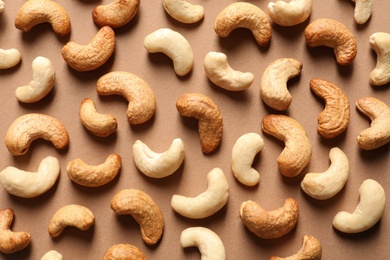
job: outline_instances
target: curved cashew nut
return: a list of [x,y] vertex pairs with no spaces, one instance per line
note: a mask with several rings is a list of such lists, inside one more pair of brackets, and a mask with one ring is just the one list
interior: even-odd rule
[[156,99],[153,91],[149,85],[141,78],[134,74],[120,71],[114,71],[104,75],[97,81],[97,93],[100,95],[122,95],[129,102],[126,114],[128,122],[133,125],[141,124],[149,120],[154,115],[156,108]]
[[51,142],[58,149],[64,149],[68,146],[69,140],[68,132],[63,124],[59,120],[48,115],[36,113],[31,113],[20,116],[12,123],[6,132],[5,143],[8,150],[12,155],[21,155],[26,154],[29,149],[31,143],[35,140],[41,138]]
[[354,18],[357,24],[363,24],[367,22],[370,18],[372,14],[373,10],[373,5],[372,0],[351,0],[356,3],[356,5],[354,11]]
[[376,52],[377,56],[376,66],[374,70],[371,71],[369,75],[371,84],[379,86],[384,85],[390,82],[390,34],[383,32],[378,32],[372,34],[369,39],[369,43],[372,49]]
[[261,46],[267,46],[271,39],[272,32],[270,24],[267,16],[265,12],[261,9],[255,5],[249,3],[243,2],[237,2],[228,5],[219,13],[215,21],[214,28],[215,32],[221,37],[227,37],[231,32],[237,28],[245,28],[251,30],[251,31],[257,42]]
[[174,211],[185,217],[193,219],[200,219],[208,217],[212,215],[218,211],[227,203],[229,196],[229,185],[223,172],[220,168],[215,168],[209,172],[207,176],[208,181],[208,185],[207,190],[195,197],[187,197],[180,195],[173,195],[171,201],[171,205]]
[[52,63],[49,59],[39,56],[33,60],[32,65],[33,74],[33,78],[28,85],[16,88],[15,94],[16,98],[21,102],[26,103],[33,103],[38,101],[45,97],[52,89],[55,83],[55,73],[54,68]]
[[116,154],[110,154],[106,159],[104,163],[97,165],[89,165],[80,159],[75,159],[68,163],[66,170],[68,175],[71,180],[80,185],[88,187],[99,187],[108,183],[114,179],[118,173],[122,164],[122,160],[120,156]]
[[52,27],[54,32],[59,36],[65,36],[69,34],[71,29],[71,24],[69,16],[66,10],[62,6],[55,2],[51,0],[29,0],[24,3],[19,10],[16,16],[15,21],[15,27],[23,31],[24,32],[28,32],[32,28],[37,25],[43,23],[50,23]]
[[111,201],[111,207],[114,212],[119,215],[130,214],[136,221],[139,224],[143,241],[148,245],[153,245],[157,243],[161,238],[163,233],[164,227],[164,219],[161,211],[159,207],[156,203],[149,195],[144,192],[140,190],[134,189],[124,189],[116,194]]
[[104,255],[103,260],[125,259],[129,259],[145,260],[147,259],[143,252],[135,246],[130,244],[116,244],[109,248]]
[[14,232],[10,229],[14,216],[14,212],[11,208],[0,209],[0,252],[7,254],[11,254],[20,251],[26,247],[30,244],[31,235],[26,232]]
[[49,251],[42,256],[41,260],[63,260],[63,258],[62,254],[54,250],[51,250]]
[[130,22],[134,17],[137,13],[140,5],[140,0],[116,0],[111,3],[106,5],[102,5],[95,7],[92,13],[92,18],[95,24],[101,27],[105,26],[109,26],[112,28],[118,28],[123,26]]
[[239,137],[235,143],[232,150],[232,160],[231,164],[233,173],[237,180],[243,184],[249,186],[253,186],[257,184],[260,179],[260,175],[252,166],[254,158],[261,150],[264,146],[264,142],[260,135],[256,133],[248,133]]
[[250,200],[243,202],[240,207],[240,216],[242,220],[244,225],[253,233],[257,236],[264,239],[271,239],[278,238],[283,236],[289,232],[295,227],[298,220],[299,214],[299,209],[298,204],[295,200],[291,198],[287,198],[284,203],[282,207],[271,211],[267,211],[261,207],[258,203]]
[[273,136],[285,143],[285,147],[277,159],[277,164],[278,162],[280,172],[287,177],[293,177],[297,176],[308,163],[310,161],[312,153],[312,148],[311,143],[303,127],[295,120],[290,117],[283,115],[268,115],[262,119],[262,129],[264,132]]
[[179,168],[183,161],[185,156],[184,148],[184,144],[181,138],[175,138],[172,142],[169,148],[165,152],[161,153],[157,153],[151,150],[146,144],[139,140],[136,141],[133,146],[133,157],[136,167],[144,174],[149,177],[156,178],[163,178],[168,176],[172,174]]
[[306,27],[305,32],[305,39],[308,46],[313,47],[324,46],[328,47],[333,48],[337,63],[340,65],[349,65],[355,59],[357,52],[357,47],[356,40],[353,34],[346,26],[339,22],[332,19],[322,18],[316,20],[312,22]]
[[194,59],[193,51],[191,46],[185,37],[181,34],[168,28],[161,28],[151,33],[145,37],[144,42],[144,47],[148,52],[153,53],[161,52],[168,56],[172,60],[174,68],[175,73],[180,76],[183,76],[189,73],[193,67]]
[[314,92],[317,95],[325,100],[326,104],[325,108],[318,116],[318,124],[317,131],[322,137],[327,138],[333,138],[339,135],[347,129],[350,119],[350,107],[347,95],[342,91],[342,89],[328,81],[319,79],[312,79],[310,82],[310,87]]
[[89,43],[85,45],[81,45],[72,41],[67,43],[61,50],[61,54],[63,58],[67,63],[71,67],[76,70],[81,72],[94,70],[103,65],[110,58],[114,51],[116,39],[115,38],[115,33],[112,28],[108,26],[103,26],[98,32],[92,39]]
[[227,56],[223,53],[219,52],[210,52],[205,56],[204,63],[204,69],[208,78],[216,85],[224,89],[232,91],[240,91],[248,88],[253,83],[254,79],[254,75],[249,72],[243,72],[235,70],[228,64]]
[[324,172],[320,173],[307,173],[301,183],[301,187],[304,192],[310,196],[316,199],[321,200],[325,200],[331,198],[337,194],[344,186],[347,181],[350,169],[349,165],[349,161],[346,155],[340,148],[334,147],[329,151],[329,156],[331,163],[330,167]]
[[292,96],[288,90],[287,85],[288,80],[300,74],[303,64],[299,61],[295,59],[291,58],[282,58],[274,61],[266,68],[262,76],[260,86],[260,95],[263,101],[270,107],[280,111],[286,110],[290,105],[292,101]]
[[58,160],[55,157],[49,156],[42,160],[40,164],[37,172],[30,172],[24,171],[14,167],[10,166],[6,168],[0,172],[0,181],[3,186],[7,192],[13,195],[20,197],[27,198],[31,198],[36,197],[44,193],[50,189],[55,183],[59,176],[60,172],[60,165]]
[[191,227],[182,231],[180,238],[180,243],[183,248],[197,246],[201,254],[201,259],[205,260],[212,259],[225,260],[226,258],[225,248],[223,243],[219,236],[213,231],[207,228],[203,227]]
[[311,13],[312,9],[312,0],[293,0],[289,2],[282,1],[270,2],[267,7],[268,14],[273,21],[279,25],[284,26],[293,26],[302,23],[307,20]]
[[216,149],[220,143],[222,138],[223,130],[223,119],[220,111],[217,105],[208,97],[202,94],[198,93],[187,93],[180,96],[176,103],[176,107],[179,112],[181,116],[189,117],[193,117],[198,119],[198,132],[199,132],[202,150],[203,153],[210,153]]
[[0,0],[0,13],[2,13],[3,12],[5,8],[5,4],[3,0]]
[[269,259],[272,260],[301,260],[299,259],[306,260],[320,260],[322,257],[322,248],[321,244],[319,240],[312,236],[306,235],[304,235],[301,248],[300,249],[296,254],[286,257],[277,257],[273,256]]
[[20,61],[22,57],[20,51],[17,49],[14,48],[5,50],[4,49],[0,49],[0,69],[6,69],[11,68],[17,65]]
[[162,0],[162,3],[165,10],[171,17],[178,21],[183,23],[190,24],[195,23],[201,20],[204,16],[205,11],[204,10],[203,6],[199,5],[195,5],[191,4],[185,0]]
[[345,233],[355,233],[362,232],[369,229],[373,226],[379,221],[383,214],[385,206],[385,192],[382,186],[376,181],[371,179],[366,179],[361,185],[359,189],[360,200],[358,204],[353,213],[349,213],[344,211],[337,213],[333,220],[333,226],[338,230]]

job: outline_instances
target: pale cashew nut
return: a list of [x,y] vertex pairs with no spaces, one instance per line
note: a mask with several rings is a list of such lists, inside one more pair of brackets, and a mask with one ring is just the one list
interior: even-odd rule
[[261,46],[267,46],[271,40],[272,30],[267,16],[265,12],[261,9],[255,5],[249,3],[243,2],[237,2],[228,5],[219,13],[215,21],[214,25],[214,29],[217,34],[221,37],[227,37],[231,32],[237,28],[245,28],[251,30],[251,31],[257,42]]
[[375,69],[372,70],[369,75],[371,84],[379,86],[384,85],[390,82],[390,34],[383,32],[376,32],[371,35],[369,39],[369,43],[371,47],[377,54],[377,59]]
[[54,250],[51,250],[47,252],[42,256],[41,260],[63,260],[63,258],[62,254]]
[[355,58],[357,54],[357,45],[355,37],[351,31],[342,23],[332,19],[322,18],[314,21],[309,24],[305,29],[305,39],[308,46],[313,47],[324,46],[328,47],[333,48],[337,63],[340,65],[350,65]]
[[0,252],[6,254],[11,254],[22,250],[27,247],[30,243],[31,237],[30,233],[26,232],[15,232],[10,229],[12,222],[14,218],[14,212],[11,208],[0,209]]
[[285,143],[285,147],[277,159],[277,161],[281,174],[287,177],[296,177],[310,161],[312,153],[312,145],[304,129],[297,121],[290,117],[283,115],[275,115],[271,114],[263,118],[262,123],[262,130],[266,133],[271,135]]
[[33,78],[28,85],[19,87],[16,89],[15,94],[16,98],[21,102],[26,103],[33,103],[38,101],[45,97],[52,89],[55,83],[55,71],[52,62],[47,58],[39,56],[33,60],[32,64]]
[[225,248],[223,242],[219,236],[213,231],[207,228],[203,227],[191,227],[182,231],[180,238],[180,242],[182,247],[184,248],[196,246],[199,250],[201,254],[201,260],[226,260],[226,255]]
[[273,256],[269,259],[272,260],[320,260],[322,257],[322,247],[320,241],[316,238],[312,236],[306,235],[304,235],[301,248],[293,255],[286,257],[279,257]]
[[140,4],[140,0],[114,0],[111,4],[96,6],[92,12],[92,18],[95,24],[101,27],[105,26],[109,26],[112,28],[118,28],[123,26],[130,22],[134,18],[138,11]]
[[244,225],[253,233],[257,236],[264,239],[272,239],[281,237],[285,235],[291,231],[296,225],[298,220],[299,214],[299,209],[298,204],[295,200],[291,198],[287,198],[284,203],[282,207],[276,209],[271,211],[268,211],[263,208],[257,203],[251,200],[246,201],[241,204],[240,209],[240,216]]
[[100,77],[97,83],[97,93],[100,95],[121,95],[129,102],[126,114],[128,122],[133,125],[141,124],[146,122],[154,115],[156,108],[156,99],[152,88],[143,79],[132,73],[120,71],[113,71],[115,72],[110,72]]
[[330,150],[329,155],[330,160],[331,164],[329,168],[324,172],[320,173],[307,173],[301,183],[301,187],[304,192],[310,196],[316,199],[321,200],[325,200],[331,198],[337,194],[345,185],[348,179],[349,172],[350,170],[348,157],[345,154],[340,148],[335,147]]
[[103,260],[118,260],[122,259],[135,260],[145,260],[147,259],[143,252],[135,246],[130,244],[116,244],[109,248],[104,255]]
[[74,182],[80,185],[88,187],[99,187],[104,185],[108,183],[114,179],[117,175],[121,167],[122,161],[121,157],[116,154],[110,154],[106,159],[104,163],[97,165],[90,165],[86,163],[80,159],[75,159],[69,162],[66,168],[66,171],[70,179]]
[[248,133],[239,137],[236,141],[233,147],[232,152],[232,159],[231,164],[233,173],[237,180],[243,184],[249,186],[253,186],[260,182],[260,175],[252,166],[255,157],[257,153],[259,153],[264,146],[264,141],[261,136],[256,133]]
[[191,4],[185,0],[162,0],[162,3],[165,10],[171,17],[178,21],[186,24],[190,24],[195,23],[201,20],[204,16],[205,11],[204,10],[203,6],[199,5],[195,5]]
[[28,32],[32,28],[37,25],[43,23],[50,23],[52,27],[54,32],[59,36],[65,36],[69,34],[71,29],[71,24],[69,16],[66,10],[62,6],[55,2],[51,0],[28,0],[22,5],[17,14],[15,20],[15,27],[23,31],[24,32]]
[[293,0],[288,2],[279,0],[275,2],[270,2],[267,7],[268,14],[273,21],[277,24],[283,26],[293,26],[302,23],[309,18],[312,10],[312,0]]
[[162,212],[159,207],[153,199],[146,193],[140,190],[134,189],[124,189],[116,194],[112,199],[110,204],[113,211],[118,215],[126,215],[128,214],[132,216],[140,226],[141,235],[144,242],[148,245],[155,245],[162,237],[163,232],[164,228],[164,220]]
[[10,166],[6,168],[0,172],[0,181],[2,185],[8,193],[19,197],[26,198],[33,198],[38,196],[44,193],[50,189],[55,183],[59,176],[60,172],[60,165],[58,160],[54,157],[48,156],[41,161],[37,172],[30,172],[26,171]]
[[53,238],[60,236],[66,227],[75,227],[83,231],[88,230],[95,222],[95,217],[90,209],[84,206],[75,204],[71,204],[64,206],[57,210],[51,218],[48,225],[48,229],[49,235]]
[[159,153],[152,150],[144,143],[140,140],[136,140],[136,141],[133,145],[133,157],[136,167],[144,174],[149,177],[156,178],[163,178],[168,176],[172,174],[179,168],[183,161],[185,156],[184,148],[184,144],[181,138],[175,138],[172,142],[169,148],[165,152]]
[[154,53],[161,52],[168,56],[172,60],[175,73],[180,76],[184,76],[190,72],[193,66],[194,62],[194,57],[192,48],[190,44],[184,36],[178,32],[172,30],[168,28],[161,28],[151,33],[145,37],[144,42],[144,46],[146,50],[150,53]]
[[351,0],[356,3],[354,11],[354,20],[359,24],[363,24],[367,22],[370,18],[373,12],[373,0]]
[[178,99],[176,103],[176,107],[179,112],[181,116],[189,117],[193,117],[198,119],[198,129],[202,150],[202,152],[207,154],[213,152],[217,148],[221,141],[223,132],[223,119],[220,111],[218,107],[208,96],[198,93],[186,93],[181,95]]
[[22,57],[20,51],[17,49],[13,48],[5,50],[6,49],[0,49],[0,69],[6,69],[11,68],[15,66],[20,62]]
[[5,139],[5,143],[8,150],[12,155],[23,155],[27,153],[31,144],[34,140],[42,138],[43,139],[49,141],[58,149],[64,149],[68,147],[69,139],[68,133],[64,125],[57,119],[48,115],[36,113],[29,113],[31,114],[26,114],[19,117],[11,124],[6,133]]
[[292,96],[288,90],[287,85],[288,80],[299,75],[302,69],[303,65],[300,61],[292,58],[281,58],[272,62],[265,70],[262,76],[260,84],[260,96],[265,103],[272,108],[277,110],[282,111],[286,110],[290,105],[292,101]]
[[174,211],[185,217],[193,219],[199,219],[206,218],[214,214],[218,211],[227,203],[229,196],[229,185],[225,176],[223,172],[220,168],[214,168],[209,172],[207,176],[208,184],[207,190],[195,197],[188,197],[180,195],[173,195],[171,201],[171,205]]
[[361,185],[359,189],[360,200],[358,204],[353,213],[349,213],[344,211],[337,213],[333,220],[333,226],[338,230],[345,233],[357,233],[365,231],[369,229],[377,223],[381,218],[383,214],[385,207],[386,200],[385,196],[385,192],[383,188],[377,181],[370,179],[366,179]]
[[207,76],[214,84],[224,89],[231,91],[239,91],[244,90],[251,86],[254,80],[254,75],[249,72],[243,72],[233,69],[228,63],[227,57],[224,53],[218,52],[210,52],[205,56],[204,63],[204,69]]
[[0,13],[2,13],[3,12],[5,8],[5,4],[3,0],[0,0]]
[[115,49],[115,42],[116,42],[114,30],[108,26],[103,26],[97,33],[88,44],[84,45],[79,44],[71,41],[66,44],[62,49],[61,54],[63,58],[71,68],[81,72],[94,70],[105,64],[107,60],[111,57]]

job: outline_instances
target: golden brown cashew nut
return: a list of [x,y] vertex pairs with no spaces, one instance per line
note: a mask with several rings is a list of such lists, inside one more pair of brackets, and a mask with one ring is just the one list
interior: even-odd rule
[[156,99],[153,91],[149,85],[141,78],[134,74],[127,72],[119,71],[115,71],[106,74],[99,78],[97,85],[97,93],[100,95],[121,95],[129,102],[126,114],[128,122],[133,125],[141,124],[149,120],[154,115],[156,108]]
[[55,2],[51,0],[28,0],[22,5],[17,14],[15,20],[15,27],[23,31],[24,32],[28,32],[32,28],[37,25],[43,23],[50,23],[55,33],[59,36],[65,36],[69,34],[71,29],[71,24],[69,16],[66,10],[62,6]]
[[363,24],[367,22],[370,18],[372,14],[373,10],[373,1],[371,0],[351,0],[356,3],[355,9],[354,12],[354,18],[357,24]]
[[119,260],[123,259],[134,260],[145,260],[147,259],[143,252],[135,246],[130,244],[116,244],[109,248],[106,252],[103,258],[103,260]]
[[377,59],[375,69],[371,71],[369,75],[371,84],[379,86],[384,85],[390,82],[390,34],[383,32],[376,32],[371,35],[369,39],[369,43],[371,47],[377,54]]
[[106,5],[102,5],[95,7],[92,13],[92,18],[95,24],[101,27],[105,26],[109,26],[112,28],[118,28],[123,26],[130,22],[134,17],[137,13],[140,5],[140,0],[115,0],[111,3]]
[[268,14],[273,21],[279,25],[284,26],[293,26],[302,23],[307,20],[311,13],[312,9],[312,0],[302,0],[282,1],[279,0],[275,2],[270,2],[267,7]]
[[271,260],[320,260],[322,257],[322,248],[321,244],[319,240],[312,236],[306,235],[304,235],[301,248],[300,249],[296,254],[286,257],[280,257],[273,256],[269,259]]
[[57,119],[48,115],[36,113],[29,113],[21,116],[14,121],[7,130],[5,138],[5,143],[8,150],[12,155],[21,155],[26,154],[29,149],[30,145],[34,140],[42,138],[43,139],[51,142],[58,149],[63,149],[67,148],[69,141],[68,133],[64,125]]
[[220,111],[218,107],[210,98],[205,95],[198,93],[187,93],[180,96],[176,103],[176,107],[179,112],[181,116],[189,117],[193,117],[198,119],[198,129],[200,137],[201,145],[203,153],[210,153],[216,149],[220,143],[222,138],[223,128],[223,119]]
[[195,5],[191,4],[185,0],[162,0],[162,3],[165,10],[171,17],[178,21],[186,24],[190,24],[195,23],[201,20],[204,16],[204,8],[200,5]]
[[22,57],[20,51],[17,49],[13,48],[5,50],[6,49],[0,49],[0,69],[6,69],[11,68],[17,65],[20,61]]
[[22,250],[27,247],[30,243],[31,235],[26,232],[13,232],[10,227],[14,218],[14,212],[11,208],[0,209],[0,252],[7,254],[11,254]]
[[124,189],[116,194],[111,201],[111,207],[114,212],[118,215],[123,215],[128,214],[132,216],[140,226],[141,234],[143,241],[148,245],[153,245],[157,243],[161,238],[163,233],[164,227],[164,219],[161,211],[159,207],[156,203],[149,195],[144,192],[140,190],[134,189]]
[[264,239],[271,239],[278,238],[283,236],[289,232],[295,227],[298,220],[299,214],[299,209],[298,204],[295,200],[291,198],[287,198],[285,201],[283,206],[277,209],[271,211],[267,211],[261,207],[258,203],[250,200],[243,202],[240,207],[240,216],[244,225],[253,233],[257,236]]
[[103,65],[110,58],[114,51],[116,39],[115,38],[115,33],[112,28],[108,26],[103,26],[88,44],[84,45],[79,44],[74,42],[69,42],[62,48],[61,53],[62,56],[69,66],[76,70],[81,72],[94,70]]
[[277,159],[277,164],[278,162],[280,172],[287,177],[296,177],[310,161],[312,153],[312,145],[303,127],[295,120],[290,117],[283,115],[268,115],[262,119],[262,130],[266,133],[271,135],[285,143],[285,147]]
[[42,256],[41,260],[63,260],[63,258],[62,254],[54,250],[51,250],[49,251]]
[[313,47],[324,46],[328,47],[333,48],[337,63],[340,65],[350,65],[355,58],[357,54],[357,46],[355,37],[351,31],[344,25],[342,23],[332,19],[322,18],[316,20],[312,22],[306,27],[305,32],[305,39],[308,46]]

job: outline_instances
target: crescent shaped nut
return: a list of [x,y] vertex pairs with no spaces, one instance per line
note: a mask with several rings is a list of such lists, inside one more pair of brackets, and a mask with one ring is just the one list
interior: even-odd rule
[[363,24],[367,22],[370,18],[373,12],[373,1],[371,0],[351,0],[356,3],[354,11],[354,20],[359,24]]
[[92,18],[95,24],[101,27],[105,26],[109,26],[112,28],[118,28],[123,26],[130,22],[135,16],[138,12],[140,4],[140,0],[115,0],[111,3],[106,5],[100,5],[94,8],[92,12]]
[[22,56],[19,50],[14,48],[13,48],[5,50],[6,49],[0,49],[0,69],[8,69],[13,67],[17,65],[21,60]]
[[279,257],[273,256],[268,260],[295,260],[293,259],[300,260],[321,260],[322,256],[322,247],[320,241],[316,238],[312,236],[306,235],[305,234],[302,241],[302,245],[298,252],[297,252],[293,255],[286,257]]
[[292,26],[297,25],[302,23],[308,19],[311,13],[312,9],[312,0],[293,0],[291,1],[282,1],[270,2],[267,7],[268,14],[273,21],[277,24],[283,26]]
[[205,11],[204,10],[203,6],[199,5],[194,5],[185,0],[162,0],[162,3],[165,10],[171,17],[178,21],[186,24],[190,24],[195,23],[201,20],[204,16]]
[[369,43],[372,49],[376,52],[377,56],[376,64],[375,68],[371,71],[369,75],[371,84],[378,86],[384,85],[390,82],[390,34],[383,32],[376,32],[371,35],[369,39]]
[[116,244],[109,248],[106,252],[103,257],[103,260],[127,259],[130,260],[145,260],[147,259],[143,252],[135,246],[130,244]]

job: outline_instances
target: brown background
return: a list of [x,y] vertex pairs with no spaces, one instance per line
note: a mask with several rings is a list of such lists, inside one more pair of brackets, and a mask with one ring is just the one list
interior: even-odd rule
[[[10,207],[16,212],[12,230],[31,232],[32,244],[22,251],[9,256],[1,255],[5,259],[38,259],[49,250],[54,249],[62,253],[65,259],[101,259],[107,249],[116,243],[130,243],[140,248],[149,259],[200,259],[200,254],[196,248],[183,249],[180,245],[180,232],[189,226],[207,226],[217,233],[224,243],[228,259],[267,259],[272,255],[285,256],[293,254],[300,248],[303,235],[308,234],[320,239],[323,247],[323,259],[390,259],[389,235],[390,207],[386,207],[382,220],[368,231],[353,235],[342,234],[332,228],[332,219],[339,210],[353,211],[359,201],[358,188],[365,179],[373,178],[383,185],[386,191],[390,188],[389,177],[389,144],[374,151],[363,151],[357,147],[356,136],[369,125],[370,120],[355,109],[355,102],[361,97],[374,96],[389,104],[389,86],[375,87],[370,85],[368,75],[375,66],[377,56],[368,43],[369,35],[379,31],[390,32],[390,4],[388,0],[375,0],[372,18],[364,26],[358,26],[353,19],[354,4],[347,0],[314,0],[312,14],[307,22],[291,28],[281,27],[272,23],[272,39],[269,47],[258,47],[249,29],[237,29],[227,38],[219,38],[212,29],[216,16],[225,6],[236,1],[191,1],[205,7],[205,18],[195,25],[184,25],[168,17],[159,0],[142,1],[137,15],[128,25],[115,30],[117,42],[115,53],[104,66],[92,72],[77,72],[69,68],[60,55],[61,48],[70,40],[86,45],[99,29],[92,23],[91,12],[94,7],[112,1],[57,0],[70,14],[72,29],[70,37],[58,38],[48,24],[36,26],[29,33],[23,33],[14,27],[15,15],[24,1],[6,1],[6,9],[0,16],[0,49],[18,48],[22,54],[22,62],[14,68],[0,71],[0,107],[1,111],[0,138],[4,138],[7,128],[18,116],[33,112],[48,114],[61,120],[69,131],[70,145],[66,151],[59,151],[46,141],[35,141],[26,155],[13,157],[4,145],[0,145],[0,167],[14,166],[25,170],[36,171],[40,161],[48,155],[57,156],[62,167],[60,177],[53,189],[38,198],[24,199],[10,195],[0,186],[0,208]],[[309,164],[297,178],[284,178],[278,171],[276,160],[283,148],[283,143],[261,132],[261,118],[274,111],[266,107],[259,97],[259,84],[263,71],[273,60],[285,57],[297,58],[304,65],[300,76],[289,81],[289,88],[294,100],[285,113],[298,121],[305,128],[313,146],[313,155]],[[158,109],[153,119],[143,125],[132,127],[126,122],[125,112],[128,102],[120,96],[98,97],[95,86],[99,76],[114,70],[122,70],[134,73],[149,83],[156,95]],[[147,192],[161,207],[165,220],[165,230],[161,241],[156,247],[148,247],[142,241],[137,223],[129,216],[116,216],[109,205],[113,195],[124,188],[136,188]],[[253,199],[269,211],[280,207],[288,196],[298,200],[301,212],[297,226],[293,231],[280,239],[262,240],[251,234],[243,225],[239,216],[239,207],[244,200]],[[208,95],[220,108],[224,121],[223,140],[218,150],[209,156],[201,153],[196,119],[183,119],[176,110],[175,103],[180,94],[188,92],[198,92]],[[207,185],[206,175],[213,167],[221,167],[230,183],[230,196],[227,205],[215,215],[203,220],[192,220],[179,216],[169,207],[172,194],[195,196],[204,191]],[[315,77],[326,79],[341,87],[348,96],[351,106],[351,117],[349,127],[344,135],[332,140],[324,140],[316,133],[317,115],[324,109],[324,102],[311,92],[308,82]],[[323,17],[339,20],[355,34],[358,44],[358,54],[352,65],[344,67],[337,66],[331,49],[326,47],[310,48],[306,46],[303,33],[310,21]],[[317,201],[305,195],[300,188],[300,182],[306,172],[324,172],[329,166],[328,150],[337,145],[347,154],[351,165],[349,179],[344,189],[331,200]],[[139,138],[157,152],[165,152],[173,139],[181,137],[185,143],[186,158],[180,169],[170,177],[158,180],[145,177],[135,167],[132,157],[132,144]],[[143,40],[150,32],[166,26],[183,34],[194,50],[195,62],[192,72],[184,77],[175,76],[170,58],[162,54],[150,54],[143,48]],[[249,188],[240,184],[233,176],[230,165],[231,149],[238,137],[249,132],[257,132],[264,138],[265,146],[255,159],[254,166],[262,175],[259,185]],[[67,162],[78,157],[90,164],[101,164],[110,153],[118,153],[123,159],[122,170],[112,183],[100,188],[85,188],[71,182],[65,171]],[[256,80],[249,89],[237,93],[221,90],[208,80],[203,69],[203,58],[210,51],[219,51],[227,54],[230,65],[236,70],[253,72]],[[18,102],[14,94],[16,87],[28,84],[32,77],[31,62],[39,54],[53,61],[57,77],[54,89],[47,97],[35,104],[27,105]],[[91,209],[96,217],[96,224],[86,232],[71,228],[66,229],[58,239],[52,239],[47,232],[48,221],[58,208],[71,203],[81,204]],[[118,132],[107,138],[94,137],[82,126],[78,114],[80,103],[86,97],[93,99],[99,112],[115,114],[119,124]],[[265,11],[269,0],[249,1]]]

